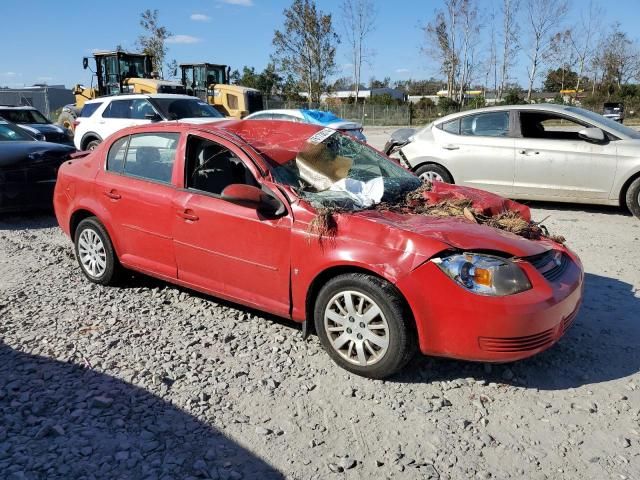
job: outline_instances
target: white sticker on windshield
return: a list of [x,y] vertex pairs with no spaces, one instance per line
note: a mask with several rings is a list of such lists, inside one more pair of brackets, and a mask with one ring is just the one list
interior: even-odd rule
[[326,139],[328,138],[336,132],[334,129],[328,128],[324,128],[316,133],[308,139],[308,142],[312,144],[318,144],[322,142]]

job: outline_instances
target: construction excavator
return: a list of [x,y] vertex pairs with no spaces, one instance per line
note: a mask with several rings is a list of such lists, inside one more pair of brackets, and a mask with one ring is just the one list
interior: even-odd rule
[[237,118],[243,118],[249,114],[263,109],[263,99],[262,94],[259,90],[238,85],[231,85],[229,81],[230,66],[207,63],[180,64],[182,84],[187,94],[198,97],[216,108],[225,116]]
[[[116,51],[102,51],[93,53],[96,68],[92,72],[91,83],[89,87],[79,84],[75,85],[72,90],[76,100],[74,104],[66,105],[58,118],[57,123],[72,130],[74,120],[78,117],[85,101],[104,96],[128,93],[164,93],[185,94],[183,83],[159,79],[157,73],[153,71],[153,57],[149,55],[140,53],[131,53],[118,50]],[[83,62],[83,69],[89,69],[89,57],[84,57]]]

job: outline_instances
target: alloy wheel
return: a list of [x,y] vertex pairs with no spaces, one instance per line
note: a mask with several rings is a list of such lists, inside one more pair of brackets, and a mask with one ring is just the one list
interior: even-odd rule
[[423,182],[427,182],[427,181],[431,182],[435,181],[444,182],[444,181],[443,177],[439,174],[435,172],[431,171],[427,171],[419,175],[419,177]]
[[99,235],[93,229],[87,228],[80,233],[78,241],[78,251],[80,258],[80,262],[82,266],[89,275],[95,278],[99,278],[105,273],[107,266],[105,245]]
[[367,366],[375,364],[383,358],[389,347],[389,326],[382,310],[371,298],[364,294],[353,290],[341,291],[332,297],[328,303],[324,313],[324,327],[332,347],[342,358],[353,364],[361,366]]

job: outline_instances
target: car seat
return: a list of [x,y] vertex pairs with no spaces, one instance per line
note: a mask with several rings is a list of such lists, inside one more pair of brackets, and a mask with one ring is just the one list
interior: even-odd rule
[[219,195],[225,187],[234,183],[239,183],[236,178],[233,164],[230,157],[232,154],[227,150],[215,145],[204,146],[202,153],[202,163],[195,171],[192,179],[194,188],[202,191]]
[[130,172],[136,175],[146,178],[153,179],[166,182],[170,182],[171,173],[170,169],[165,168],[161,161],[161,157],[159,149],[156,147],[146,146],[136,147],[136,159],[135,168]]

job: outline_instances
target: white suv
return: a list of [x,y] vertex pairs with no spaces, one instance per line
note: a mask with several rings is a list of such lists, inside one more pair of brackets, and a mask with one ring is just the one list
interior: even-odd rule
[[77,150],[92,150],[105,139],[112,134],[125,127],[163,121],[177,120],[189,123],[206,123],[225,119],[225,117],[213,107],[200,99],[192,96],[171,94],[130,94],[114,96],[103,97],[85,102],[80,114],[74,123],[75,128],[74,143]]

